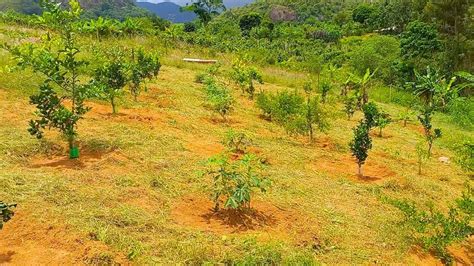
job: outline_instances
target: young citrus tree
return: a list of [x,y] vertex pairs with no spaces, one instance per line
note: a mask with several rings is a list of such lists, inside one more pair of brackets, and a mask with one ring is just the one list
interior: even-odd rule
[[16,207],[18,205],[14,204],[11,204],[0,201],[0,224],[0,231],[3,227],[3,224],[9,221],[14,215],[14,213],[12,209]]
[[227,116],[233,109],[234,100],[231,91],[227,88],[222,85],[218,84],[214,79],[208,79],[206,86],[206,90],[207,100],[212,110],[219,114],[225,122],[227,120]]
[[107,99],[110,103],[112,107],[112,113],[115,114],[117,113],[117,105],[116,100],[122,96],[125,85],[127,84],[126,67],[119,58],[106,63],[106,64],[96,70],[95,76],[95,80],[93,82],[94,85],[98,90],[100,97]]
[[129,65],[129,84],[130,92],[133,96],[136,102],[138,97],[141,92],[141,88],[142,84],[149,80],[157,77],[161,68],[161,64],[159,60],[159,56],[156,54],[146,54],[142,49],[138,49],[136,56],[134,51],[132,51],[132,61]]
[[22,44],[15,46],[5,46],[17,60],[20,67],[30,67],[36,72],[44,75],[45,79],[39,88],[39,93],[30,97],[30,102],[36,106],[39,118],[30,121],[29,132],[38,138],[42,138],[44,128],[57,128],[68,141],[70,152],[70,158],[79,158],[79,150],[76,142],[77,132],[77,123],[89,109],[83,104],[89,93],[90,82],[85,82],[80,77],[80,67],[87,63],[79,58],[80,48],[76,41],[76,28],[74,24],[80,20],[81,9],[77,0],[69,0],[69,9],[63,9],[61,3],[51,0],[43,0],[42,5],[44,11],[39,19],[39,23],[53,29],[56,34],[48,34],[42,38],[43,42],[36,44]]
[[365,121],[361,121],[358,126],[354,130],[354,135],[353,139],[350,143],[349,146],[351,150],[353,156],[356,158],[358,166],[358,172],[359,176],[363,177],[362,167],[366,160],[368,156],[368,152],[372,147],[372,141],[369,134],[370,128]]
[[243,93],[247,93],[250,99],[253,99],[255,92],[255,81],[263,85],[263,80],[261,75],[256,68],[247,66],[241,61],[238,61],[233,64],[231,77],[240,87]]
[[390,115],[382,111],[381,111],[377,117],[376,118],[375,125],[378,129],[379,127],[379,137],[380,137],[384,136],[382,134],[383,129],[387,126],[392,122]]

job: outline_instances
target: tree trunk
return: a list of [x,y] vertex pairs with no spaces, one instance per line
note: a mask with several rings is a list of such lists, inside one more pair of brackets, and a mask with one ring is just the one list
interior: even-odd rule
[[380,128],[379,131],[379,137],[383,137],[382,132],[382,128]]
[[110,100],[111,100],[112,110],[112,114],[116,115],[115,114],[117,113],[115,101],[114,97],[111,97]]
[[428,143],[428,158],[430,158],[432,154],[432,147],[433,143],[431,141],[429,142]]
[[362,164],[358,163],[358,175],[359,177],[363,177],[362,166]]

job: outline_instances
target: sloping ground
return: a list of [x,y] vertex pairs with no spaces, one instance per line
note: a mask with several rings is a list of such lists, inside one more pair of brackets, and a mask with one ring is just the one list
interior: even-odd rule
[[[315,143],[310,145],[305,138],[294,138],[286,135],[283,129],[260,118],[254,103],[236,93],[236,109],[228,123],[223,123],[204,106],[205,96],[201,86],[193,82],[196,71],[164,66],[157,81],[150,85],[137,103],[127,100],[121,103],[119,115],[110,116],[110,107],[104,102],[89,102],[92,110],[80,124],[79,132],[82,157],[77,161],[67,160],[64,142],[55,132],[47,132],[45,140],[39,141],[29,136],[26,128],[33,111],[26,96],[34,87],[23,90],[10,88],[16,78],[27,79],[30,73],[5,74],[0,80],[0,188],[0,199],[19,202],[18,215],[0,232],[0,262],[52,264],[127,262],[126,257],[134,263],[197,263],[202,262],[301,263],[313,260],[328,264],[343,263],[423,263],[424,252],[414,253],[404,231],[397,224],[400,218],[398,211],[380,202],[377,196],[378,191],[390,196],[415,200],[421,204],[432,200],[442,207],[460,195],[467,178],[455,164],[443,164],[436,159],[441,156],[453,157],[449,148],[451,139],[473,136],[440,120],[435,123],[454,135],[435,144],[434,156],[427,164],[421,177],[417,173],[415,146],[421,136],[417,124],[406,127],[396,123],[386,129],[384,138],[374,137],[374,148],[370,154],[366,168],[369,177],[361,179],[355,176],[356,166],[349,155],[347,144],[359,117],[347,122],[337,103],[331,102],[336,111],[331,130],[325,135],[319,134]],[[255,149],[269,161],[268,173],[274,184],[266,195],[257,195],[254,212],[243,214],[227,213],[213,214],[206,189],[211,181],[199,177],[205,159],[224,150],[220,142],[225,132],[231,128],[245,132],[254,139]],[[383,104],[384,108],[395,117],[402,109],[396,106]],[[275,90],[285,88],[277,84],[265,84],[260,89]]]

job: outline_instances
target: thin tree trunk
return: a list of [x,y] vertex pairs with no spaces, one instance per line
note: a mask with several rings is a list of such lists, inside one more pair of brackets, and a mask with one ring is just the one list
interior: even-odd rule
[[117,112],[116,108],[115,99],[116,98],[112,97],[109,99],[111,100],[112,110],[112,114],[114,114],[114,116]]
[[363,177],[362,166],[363,165],[359,163],[358,166],[358,173],[359,177]]

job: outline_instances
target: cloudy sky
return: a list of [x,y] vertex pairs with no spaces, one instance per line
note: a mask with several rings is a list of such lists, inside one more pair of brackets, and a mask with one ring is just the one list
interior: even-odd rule
[[[242,6],[249,3],[253,1],[254,0],[224,0],[225,5],[229,7],[238,6]],[[150,2],[154,3],[167,2],[173,2],[180,5],[184,6],[187,3],[192,2],[189,0],[137,0],[140,2]]]

